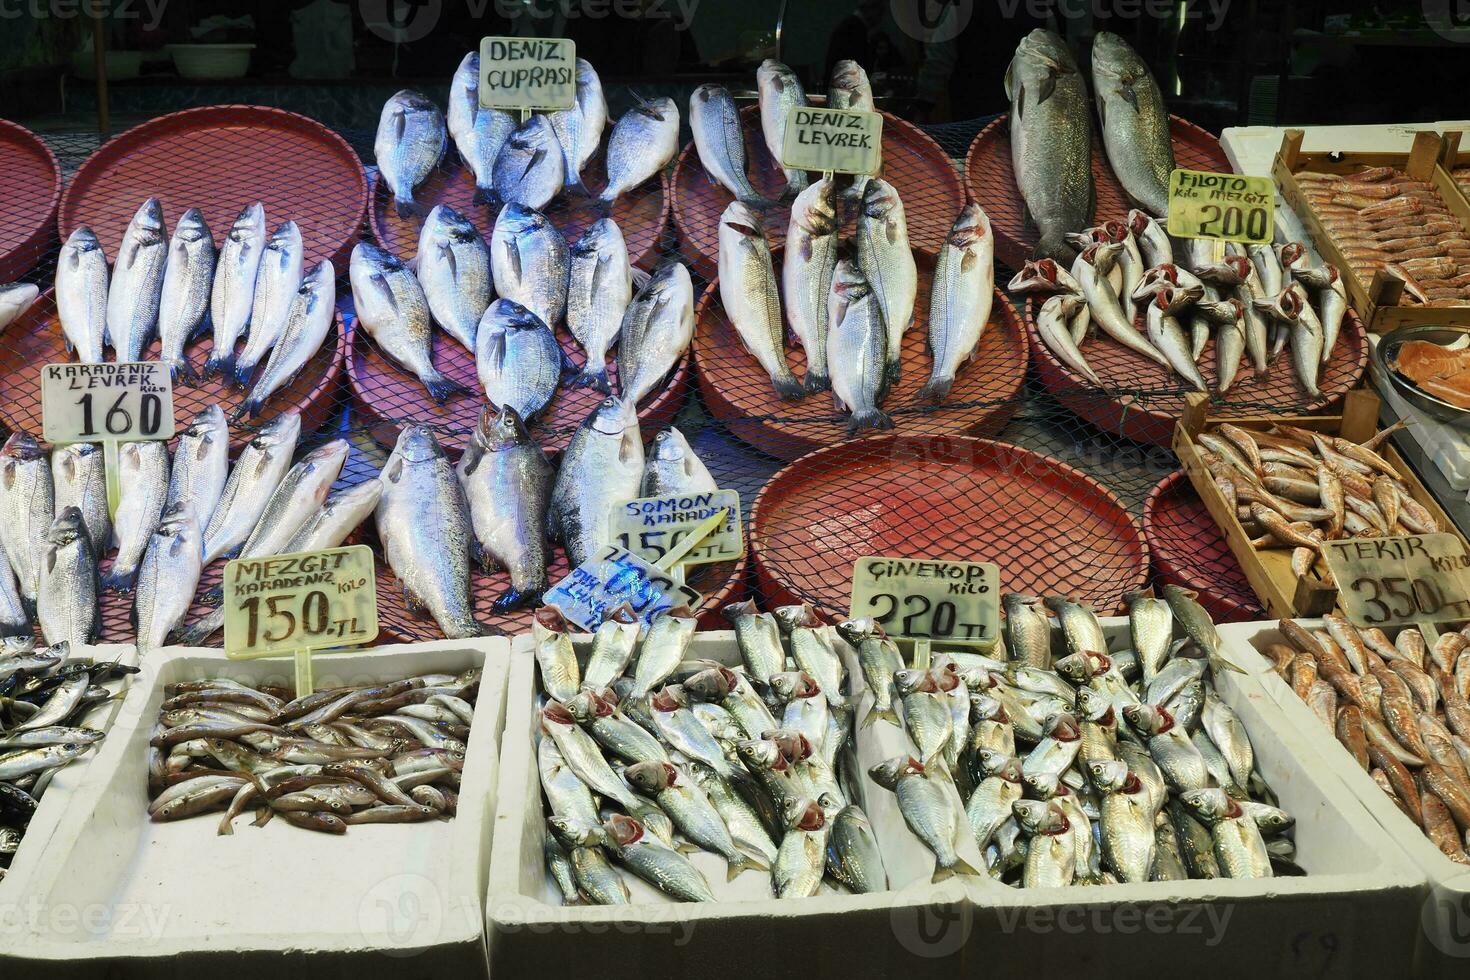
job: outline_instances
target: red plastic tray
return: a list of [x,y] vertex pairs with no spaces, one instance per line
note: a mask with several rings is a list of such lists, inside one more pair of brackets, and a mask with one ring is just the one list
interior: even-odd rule
[[3,202],[0,206],[0,284],[9,283],[33,269],[50,249],[54,241],[55,221],[62,188],[60,173],[56,158],[45,143],[23,126],[0,119],[0,172],[3,176]]
[[[965,201],[964,188],[953,164],[940,145],[916,126],[885,112],[883,131],[883,178],[895,186],[904,205],[911,245],[917,250],[933,256],[943,243]],[[707,279],[717,274],[719,220],[724,210],[735,198],[706,175],[692,140],[679,155],[674,175],[673,217],[687,261]],[[747,173],[757,190],[773,199],[780,196],[786,185],[784,174],[769,153],[762,134],[758,106],[751,105],[741,111],[747,157]],[[788,202],[765,213],[766,231],[774,248],[782,243],[790,217]]]
[[[658,258],[658,244],[668,220],[671,194],[669,175],[663,171],[657,180],[651,180],[619,198],[612,215],[622,232],[633,264],[651,270]],[[415,200],[424,205],[425,215],[434,204],[448,204],[475,224],[488,244],[499,208],[473,203],[475,188],[473,173],[452,152],[415,192]],[[424,216],[399,217],[383,180],[376,178],[371,197],[371,228],[377,241],[406,262],[415,257]],[[593,199],[563,192],[543,211],[571,245],[601,215]],[[606,186],[604,151],[599,150],[584,172],[584,182],[595,194]]]
[[1240,622],[1264,619],[1266,615],[1250,585],[1219,529],[1183,472],[1179,471],[1164,478],[1149,494],[1144,505],[1143,530],[1156,579],[1199,592],[1199,600],[1216,622]]
[[114,257],[126,227],[143,201],[152,196],[160,199],[170,232],[186,208],[201,209],[217,243],[221,242],[242,209],[256,201],[264,203],[269,227],[291,218],[300,226],[307,263],[331,258],[340,274],[363,223],[368,197],[367,179],[357,154],[340,136],[313,120],[284,110],[257,106],[221,105],[180,111],[154,119],[112,138],[89,157],[66,188],[60,208],[59,229],[63,239],[82,224],[94,230],[110,259]]
[[[40,436],[42,425],[39,375],[45,363],[69,363],[75,356],[67,353],[52,289],[45,292],[6,332],[0,347],[0,404],[10,424]],[[253,437],[253,430],[286,410],[296,408],[301,414],[303,434],[313,432],[325,422],[337,400],[345,363],[345,346],[342,342],[342,314],[338,310],[336,326],[294,382],[273,394],[259,420],[244,419],[230,425],[232,449],[237,449]],[[184,428],[198,411],[217,403],[230,418],[250,391],[225,385],[218,376],[192,388],[179,383],[173,392],[177,428]],[[185,352],[197,369],[202,367],[214,344],[207,331],[190,343]],[[160,343],[155,339],[144,353],[143,360],[159,359]],[[243,339],[236,348],[243,349]]]
[[[969,200],[980,203],[991,221],[996,237],[997,258],[1017,270],[1031,255],[1038,238],[1036,228],[1027,226],[1024,216],[1024,206],[1012,167],[1009,115],[1003,114],[984,128],[971,144],[966,160],[966,181]],[[1233,171],[1216,138],[1205,130],[1176,116],[1170,116],[1176,166],[1183,168],[1220,172]],[[1095,216],[1099,220],[1124,217],[1131,206],[1111,171],[1094,120],[1092,167],[1096,192]]]
[[[1171,371],[1098,332],[1084,342],[1080,350],[1105,387],[1099,390],[1059,361],[1039,338],[1034,319],[1041,305],[1035,296],[1028,298],[1026,316],[1034,367],[1041,382],[1068,410],[1101,429],[1137,441],[1169,448],[1176,423],[1183,413],[1188,385]],[[1319,379],[1320,398],[1310,399],[1295,376],[1289,349],[1283,352],[1264,378],[1256,376],[1245,360],[1226,397],[1211,404],[1211,417],[1260,414],[1324,414],[1339,406],[1347,391],[1357,386],[1366,370],[1368,351],[1364,327],[1352,310],[1347,311],[1334,352]],[[1217,379],[1213,335],[1199,360],[1199,368],[1213,395]],[[1144,327],[1141,313],[1134,323],[1142,331]]]
[[[933,435],[947,433],[987,436],[996,434],[1009,422],[1018,405],[1027,363],[1027,336],[1013,305],[999,290],[995,292],[989,325],[982,335],[975,359],[963,367],[943,408],[937,411],[914,400],[930,373],[933,360],[928,352],[927,324],[933,261],[917,252],[920,277],[914,325],[905,333],[901,381],[882,406],[893,415],[897,433]],[[764,452],[788,461],[823,447],[848,440],[845,417],[834,408],[831,394],[810,395],[796,403],[783,402],[776,394],[767,374],[747,351],[724,311],[716,279],[707,289],[696,311],[696,332],[693,344],[697,381],[707,407],[737,437]],[[798,378],[805,376],[806,356],[800,344],[789,344],[786,356]],[[778,251],[774,261],[779,275],[781,257]]]
[[1003,590],[1067,595],[1092,604],[1100,614],[1120,609],[1122,594],[1147,582],[1148,552],[1138,524],[1114,494],[1080,470],[1008,443],[954,436],[924,438],[900,436],[830,447],[803,457],[776,474],[759,493],[751,513],[750,539],[759,589],[769,604],[803,601],[821,605],[828,614],[847,614],[853,561],[870,555],[907,555],[998,563]]

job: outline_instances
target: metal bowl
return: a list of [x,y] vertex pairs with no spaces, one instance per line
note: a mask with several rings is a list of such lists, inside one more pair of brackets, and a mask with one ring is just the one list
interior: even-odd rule
[[1372,350],[1371,367],[1376,378],[1386,378],[1389,385],[1414,408],[1435,419],[1460,428],[1470,429],[1470,410],[1458,407],[1421,389],[1412,381],[1402,376],[1390,366],[1401,346],[1411,340],[1420,340],[1447,346],[1470,338],[1470,327],[1426,325],[1415,325],[1401,328],[1383,336]]

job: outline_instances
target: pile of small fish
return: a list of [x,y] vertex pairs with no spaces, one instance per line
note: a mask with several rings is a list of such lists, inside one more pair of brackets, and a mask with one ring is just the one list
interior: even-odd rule
[[1265,652],[1276,671],[1398,807],[1451,861],[1470,865],[1470,640],[1463,631],[1443,633],[1430,645],[1418,628],[1403,628],[1391,642],[1382,629],[1358,629],[1339,616],[1328,616],[1317,630],[1287,619],[1278,624],[1288,643],[1270,645]]
[[1209,390],[1198,364],[1214,332],[1217,390],[1223,394],[1234,384],[1244,357],[1258,378],[1265,377],[1288,344],[1299,383],[1312,399],[1321,397],[1318,381],[1336,346],[1347,309],[1347,291],[1338,270],[1330,264],[1307,266],[1308,252],[1301,243],[1239,247],[1229,242],[1224,257],[1216,261],[1209,240],[1189,240],[1181,262],[1161,221],[1135,209],[1125,221],[1110,221],[1067,237],[1082,248],[1068,271],[1050,257],[1029,261],[1008,285],[1012,291],[1048,295],[1036,315],[1037,332],[1050,351],[1066,366],[1096,386],[1103,386],[1081,349],[1095,326],[1122,346],[1170,370],[1199,392]]
[[770,875],[771,891],[779,898],[811,897],[831,880],[859,893],[888,890],[879,844],[863,811],[842,786],[851,784],[851,712],[841,691],[844,672],[833,634],[808,605],[784,607],[773,613],[757,613],[753,603],[735,603],[724,609],[734,628],[744,666],[731,668],[712,661],[684,661],[697,622],[687,609],[675,609],[653,621],[640,640],[640,624],[625,607],[599,626],[585,662],[580,661],[559,612],[550,606],[539,611],[532,629],[541,688],[537,759],[548,817],[545,851],[548,868],[567,903],[628,904],[632,896],[616,864],[678,901],[714,901],[708,881],[684,853],[679,839],[726,860],[730,881],[746,870]]
[[[1027,220],[1040,231],[1034,255],[1070,266],[1077,252],[1069,236],[1082,231],[1092,220],[1097,199],[1092,172],[1091,128],[1087,84],[1064,40],[1055,33],[1037,28],[1021,41],[1005,75],[1005,89],[1011,104],[1010,127],[1013,170],[1026,208]],[[1131,201],[1157,219],[1167,215],[1168,179],[1175,165],[1169,118],[1158,86],[1144,62],[1120,36],[1099,31],[1092,47],[1092,76],[1103,143],[1114,175]]]
[[[447,120],[437,104],[422,94],[406,90],[391,96],[381,111],[374,147],[375,160],[401,218],[423,213],[413,193],[441,163],[452,140],[462,164],[474,175],[477,204],[518,204],[531,209],[543,209],[564,190],[590,197],[582,176],[600,146],[609,111],[599,76],[587,60],[576,60],[576,104],[570,109],[533,114],[523,123],[510,111],[479,106],[480,56],[474,51],[464,57],[451,82]],[[677,153],[680,119],[677,107],[668,97],[646,100],[636,97],[639,103],[615,123],[609,136],[605,153],[607,185],[597,196],[598,205],[607,213],[619,197],[658,175]]]
[[1203,463],[1256,549],[1292,548],[1292,568],[1299,577],[1306,576],[1324,550],[1324,542],[1349,537],[1371,537],[1441,532],[1440,522],[1413,496],[1399,471],[1375,449],[1404,423],[1398,423],[1360,444],[1332,435],[1278,423],[1265,430],[1249,430],[1226,423],[1196,437]]
[[7,638],[0,646],[0,877],[2,881],[41,799],[58,771],[102,740],[104,732],[84,725],[90,711],[115,697],[104,683],[138,671],[114,662],[101,663],[71,657],[69,644],[62,642],[38,651],[32,642]]
[[200,377],[184,352],[187,344],[207,327],[212,328],[213,348],[203,369],[206,378],[216,374],[242,388],[256,380],[236,416],[258,417],[272,394],[290,384],[325,341],[335,317],[336,275],[330,261],[305,269],[302,233],[294,221],[286,220],[268,235],[265,208],[258,202],[243,208],[218,249],[202,214],[192,207],[183,213],[170,239],[159,200],[150,197],[135,213],[121,241],[110,278],[106,256],[94,232],[79,226],[62,246],[56,273],[56,306],[66,342],[84,364],[103,362],[105,344],[113,347],[117,361],[139,362],[155,337],[161,342],[160,360],[169,365],[174,382],[194,385]]
[[[100,639],[102,590],[133,592],[137,645],[145,651],[162,647],[190,609],[203,568],[217,559],[255,557],[337,546],[376,506],[381,490],[375,481],[331,494],[349,452],[346,440],[332,440],[291,465],[302,427],[298,413],[287,412],[269,421],[229,465],[229,430],[221,408],[210,405],[181,432],[172,458],[164,441],[127,442],[119,447],[120,499],[116,514],[109,514],[103,449],[95,443],[75,443],[47,451],[28,432],[15,432],[0,450],[0,636],[29,636],[34,626],[52,643],[92,644]],[[188,634],[198,642],[220,627],[224,614],[216,611]]]
[[0,331],[2,331],[21,316],[38,298],[40,291],[39,287],[31,283],[18,282],[0,285]]
[[159,720],[150,734],[148,765],[151,819],[160,823],[225,809],[217,833],[232,835],[234,819],[250,808],[257,812],[253,826],[263,826],[277,814],[295,827],[342,835],[349,825],[417,822],[454,817],[481,672],[476,667],[459,675],[429,674],[373,686],[324,689],[293,699],[286,689],[256,688],[224,678],[187,681],[168,687]]
[[1406,283],[1405,294],[1411,302],[1432,306],[1470,305],[1470,233],[1455,216],[1434,186],[1391,167],[1379,166],[1344,175],[1304,171],[1293,174],[1305,198],[1360,283],[1367,285],[1380,268],[1396,275]]
[[928,667],[905,668],[896,647],[870,619],[845,624],[874,700],[867,723],[898,724],[899,706],[914,750],[871,768],[873,781],[895,792],[909,829],[935,854],[935,881],[956,873],[979,874],[960,854],[974,842],[990,876],[1005,883],[1034,887],[1219,877],[1253,878],[1294,872],[1293,818],[1279,807],[1255,766],[1252,743],[1241,721],[1214,689],[1212,672],[1222,666],[1215,626],[1190,592],[1167,585],[1164,600],[1140,592],[1128,595],[1132,649],[1109,654],[1101,624],[1087,607],[1055,596],[1043,602],[1056,616],[1067,655],[1053,661],[1053,632],[1041,598],[1005,595],[1005,660],[969,653],[939,653]]

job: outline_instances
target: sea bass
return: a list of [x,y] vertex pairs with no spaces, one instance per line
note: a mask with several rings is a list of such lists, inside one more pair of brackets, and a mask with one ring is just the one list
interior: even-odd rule
[[1165,217],[1168,207],[1168,182],[1175,163],[1168,113],[1159,88],[1145,63],[1124,39],[1104,30],[1095,36],[1092,49],[1092,76],[1103,140],[1112,171],[1130,199],[1155,217]]
[[210,303],[210,314],[213,325],[213,348],[206,362],[204,373],[206,378],[220,372],[229,377],[233,372],[236,342],[246,331],[252,309],[257,276],[266,241],[266,217],[263,205],[257,202],[243,209],[232,226],[217,259]]
[[275,344],[265,368],[260,374],[250,392],[237,411],[237,417],[249,416],[252,420],[257,419],[274,393],[290,384],[322,346],[335,321],[336,309],[336,273],[330,261],[321,261],[305,276],[292,299],[282,332]]
[[150,197],[133,216],[120,245],[109,288],[106,319],[107,333],[118,361],[131,362],[140,361],[155,333],[168,251],[167,232],[160,203]]
[[292,301],[301,285],[304,265],[304,246],[300,230],[294,221],[288,220],[277,227],[268,240],[258,269],[250,318],[249,334],[246,345],[235,362],[235,383],[242,387],[248,384],[257,366],[272,349],[284,330]]
[[937,260],[930,301],[929,338],[933,361],[930,379],[920,391],[918,398],[942,402],[947,396],[961,365],[973,357],[989,318],[994,292],[994,241],[988,219],[978,204],[970,204],[961,212]]
[[159,313],[160,359],[168,364],[173,381],[191,385],[197,381],[197,374],[185,355],[185,346],[202,327],[209,309],[217,254],[210,230],[198,209],[191,208],[184,212],[174,230],[162,287]]
[[109,275],[106,256],[95,234],[86,225],[78,228],[69,236],[58,257],[55,281],[57,311],[69,351],[74,348],[81,363],[100,363],[103,359],[103,347],[107,321]]
[[837,210],[837,197],[833,180],[823,177],[799,193],[792,208],[783,255],[782,285],[787,307],[787,318],[806,355],[807,365],[804,386],[808,393],[827,391],[831,386],[827,347],[828,299],[837,262],[842,222]]

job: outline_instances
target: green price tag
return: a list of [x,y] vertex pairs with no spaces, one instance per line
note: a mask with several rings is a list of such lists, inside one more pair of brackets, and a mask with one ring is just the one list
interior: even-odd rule
[[850,617],[875,619],[889,635],[908,639],[988,647],[993,645],[1000,634],[999,577],[997,564],[876,556],[857,559],[853,568]]
[[1384,538],[1356,538],[1326,542],[1324,557],[1339,590],[1339,603],[1350,622],[1367,628],[1424,623],[1455,622],[1470,619],[1470,556],[1465,553],[1460,537],[1447,533]]
[[480,70],[479,103],[482,108],[529,111],[553,111],[573,108],[576,103],[576,47],[572,40],[565,38],[521,38],[492,36],[483,38],[480,47]]
[[797,106],[789,109],[782,152],[783,168],[860,175],[876,175],[882,168],[882,142],[883,116],[879,112]]
[[1276,190],[1272,177],[1214,173],[1176,168],[1170,175],[1167,226],[1170,235],[1186,238],[1201,238],[1252,244],[1269,244],[1273,239]]

